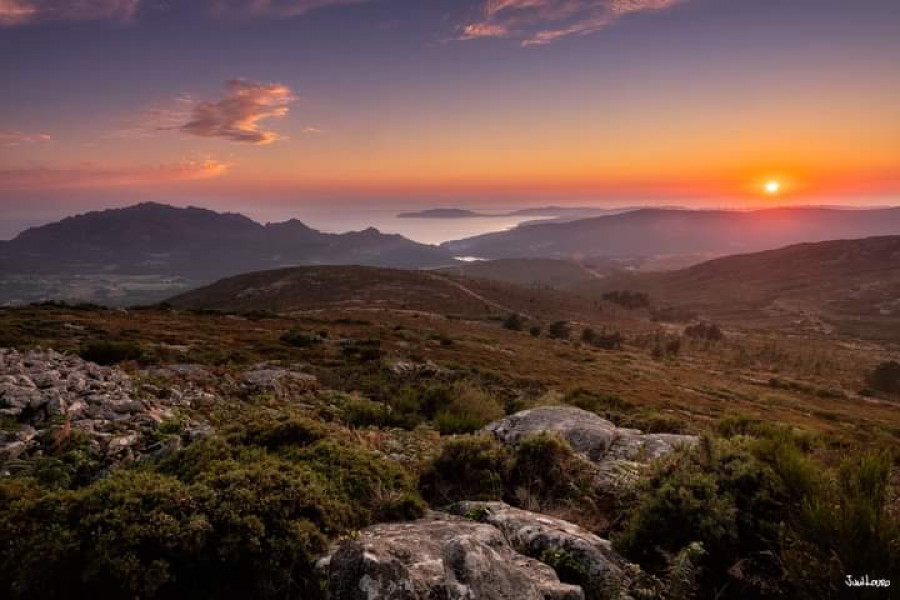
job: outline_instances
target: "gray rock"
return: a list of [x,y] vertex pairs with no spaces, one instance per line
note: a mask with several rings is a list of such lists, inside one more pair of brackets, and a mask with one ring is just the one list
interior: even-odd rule
[[341,542],[330,554],[319,561],[319,568],[329,580],[329,600],[580,600],[584,597],[579,587],[560,583],[554,571],[546,565],[516,553],[496,527],[440,513],[430,513],[427,517],[416,522],[377,525],[362,531],[358,540]]
[[590,598],[617,598],[622,590],[628,586],[629,574],[633,569],[614,551],[610,542],[572,523],[549,516],[515,508],[501,502],[463,502],[450,507],[450,512],[460,515],[478,514],[480,521],[497,528],[512,547],[519,552],[532,557],[541,557],[548,553],[564,553],[581,565],[585,574],[585,593]]
[[[74,356],[41,350],[25,352],[0,348],[0,414],[14,418],[20,426],[20,435],[0,436],[0,463],[17,458],[24,459],[47,452],[46,444],[51,443],[59,425],[64,422],[74,430],[86,435],[88,446],[106,469],[149,453],[157,437],[153,432],[160,422],[172,416],[175,402],[166,398],[149,398],[139,392],[128,375],[116,367],[103,367]],[[212,430],[204,423],[192,422],[192,428],[199,433],[177,440],[178,445],[206,435]],[[178,398],[209,398],[209,394],[193,390],[178,394]]]
[[573,449],[593,464],[596,470],[596,482],[599,487],[611,489],[624,481],[631,481],[642,465],[670,453],[680,446],[697,444],[697,436],[670,434],[645,434],[635,429],[621,428],[591,412],[570,406],[545,406],[523,411],[486,425],[484,431],[504,443],[515,445],[530,437],[545,432],[557,435],[569,442]]
[[263,364],[252,367],[241,376],[241,385],[244,391],[249,394],[269,393],[281,399],[289,399],[293,397],[318,388],[318,379],[313,375],[284,368],[272,367],[268,365]]

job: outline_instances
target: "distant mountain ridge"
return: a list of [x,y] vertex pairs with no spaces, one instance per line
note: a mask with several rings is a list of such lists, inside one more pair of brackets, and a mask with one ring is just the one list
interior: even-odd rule
[[0,274],[160,274],[188,277],[208,281],[244,272],[288,266],[315,264],[354,264],[406,268],[438,267],[454,264],[452,257],[441,249],[411,241],[399,235],[382,234],[374,228],[342,234],[321,233],[297,220],[262,225],[240,214],[222,213],[195,207],[181,208],[155,203],[143,203],[131,207],[92,212],[26,230],[13,240],[0,243]]
[[536,224],[444,243],[441,247],[454,255],[487,258],[571,258],[652,256],[687,254],[731,254],[761,251],[799,243],[900,234],[900,208],[858,209],[789,207],[746,211],[658,209],[646,209],[561,223]]

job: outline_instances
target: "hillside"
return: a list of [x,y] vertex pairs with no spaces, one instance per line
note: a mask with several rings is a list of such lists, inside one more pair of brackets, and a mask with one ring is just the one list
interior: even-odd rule
[[687,306],[714,317],[773,325],[796,323],[870,339],[900,341],[900,236],[885,236],[854,240],[841,240],[795,245],[771,251],[724,257],[674,272],[654,274],[621,275],[593,285],[597,288],[624,288],[648,291],[656,300]]
[[561,223],[537,224],[445,243],[441,247],[455,255],[488,258],[539,257],[547,258],[588,259],[599,257],[656,257],[664,255],[705,254],[723,255],[767,250],[798,243],[896,234],[900,233],[900,208],[856,210],[794,207],[741,212],[733,211],[650,209]]
[[551,259],[499,259],[487,261],[475,261],[441,269],[441,273],[461,276],[471,278],[484,279],[528,286],[548,286],[562,289],[593,280],[598,276],[577,262]]
[[621,317],[615,307],[592,297],[546,286],[534,287],[483,278],[465,277],[444,271],[416,271],[353,266],[318,266],[292,268],[255,272],[224,279],[207,286],[170,298],[167,303],[177,308],[228,311],[254,311],[299,312],[339,308],[343,309],[405,311],[477,319],[500,319],[514,313],[545,321],[560,319],[602,322]]

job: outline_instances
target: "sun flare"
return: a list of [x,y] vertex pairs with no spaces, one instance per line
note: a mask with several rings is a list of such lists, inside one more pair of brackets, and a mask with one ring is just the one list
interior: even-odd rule
[[778,194],[781,188],[780,182],[774,180],[770,180],[765,184],[764,188],[766,193],[770,195],[774,195]]

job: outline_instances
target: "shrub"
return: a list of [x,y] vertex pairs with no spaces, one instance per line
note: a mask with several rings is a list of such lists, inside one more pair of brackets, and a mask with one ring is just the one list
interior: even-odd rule
[[502,417],[504,413],[502,406],[495,398],[483,390],[465,382],[457,382],[451,389],[451,400],[447,406],[435,415],[435,423],[441,433],[445,434],[471,433],[492,421]]
[[105,479],[76,490],[48,490],[23,480],[0,481],[0,542],[0,596],[12,598],[39,597],[77,597],[320,598],[322,590],[312,564],[335,535],[348,534],[375,521],[415,518],[424,512],[412,476],[398,465],[360,448],[326,438],[321,425],[292,415],[256,414],[238,417],[225,431],[206,438],[156,464],[118,470]]
[[708,553],[703,560],[703,589],[718,589],[729,582],[729,569],[743,559],[746,569],[754,562],[778,549],[779,526],[787,499],[772,469],[751,453],[746,442],[714,442],[706,438],[701,448],[677,453],[660,462],[645,486],[638,505],[621,534],[616,537],[616,544],[624,554],[652,572],[662,574],[667,566],[666,555],[673,555],[694,542],[701,542]]
[[610,302],[614,303],[629,309],[647,308],[650,304],[649,296],[645,293],[641,292],[635,292],[627,290],[616,290],[602,294],[603,299]]
[[564,321],[557,321],[550,324],[547,331],[548,336],[554,339],[569,339],[571,334],[568,322]]
[[578,505],[590,509],[594,508],[593,471],[589,465],[575,454],[567,442],[549,434],[541,434],[525,440],[516,449],[511,449],[486,436],[463,436],[446,442],[440,455],[427,465],[420,479],[423,496],[433,503],[445,504],[463,500],[503,500],[532,510],[553,507]]
[[563,403],[593,412],[605,418],[616,420],[620,418],[626,413],[634,409],[634,405],[615,394],[596,392],[584,387],[576,387],[565,394],[562,399]]
[[[805,496],[799,517],[795,518],[788,533],[784,562],[791,578],[807,597],[833,597],[840,595],[845,575],[857,577],[867,574],[873,579],[892,579],[891,575],[900,572],[900,518],[888,510],[890,472],[892,465],[891,457],[884,453],[874,453],[846,460],[841,464],[834,482],[821,493]],[[879,597],[876,588],[870,597]]]
[[79,353],[81,358],[98,364],[107,366],[116,364],[126,361],[142,361],[146,356],[143,348],[139,343],[124,341],[93,341],[83,345]]
[[517,448],[515,460],[510,476],[510,487],[518,502],[527,508],[539,510],[545,508],[588,499],[592,491],[594,472],[586,462],[575,454],[568,442],[554,435],[542,433],[522,441]]
[[896,361],[885,361],[876,366],[867,378],[869,387],[877,391],[895,394],[900,394],[900,362]]
[[596,332],[591,328],[586,328],[582,330],[581,336],[581,340],[583,343],[592,344],[596,336]]
[[317,335],[309,334],[300,330],[293,329],[283,333],[280,337],[280,341],[289,345],[300,348],[307,348],[322,343],[322,338]]
[[420,478],[420,486],[423,496],[432,503],[441,505],[466,500],[500,500],[504,498],[505,485],[509,477],[513,462],[513,452],[488,436],[463,436],[448,441],[444,444],[440,454],[427,465]]
[[508,316],[503,322],[503,327],[510,330],[515,331],[522,331],[524,327],[524,320],[520,314],[514,313]]
[[623,336],[619,332],[613,331],[608,331],[604,330],[602,333],[595,335],[591,341],[592,344],[596,347],[607,350],[621,350],[625,341]]
[[539,325],[533,325],[529,330],[530,335],[533,337],[538,337],[541,335],[542,331],[542,327]]
[[721,329],[717,324],[704,322],[700,322],[686,327],[684,333],[687,337],[715,342],[720,341],[725,338]]

